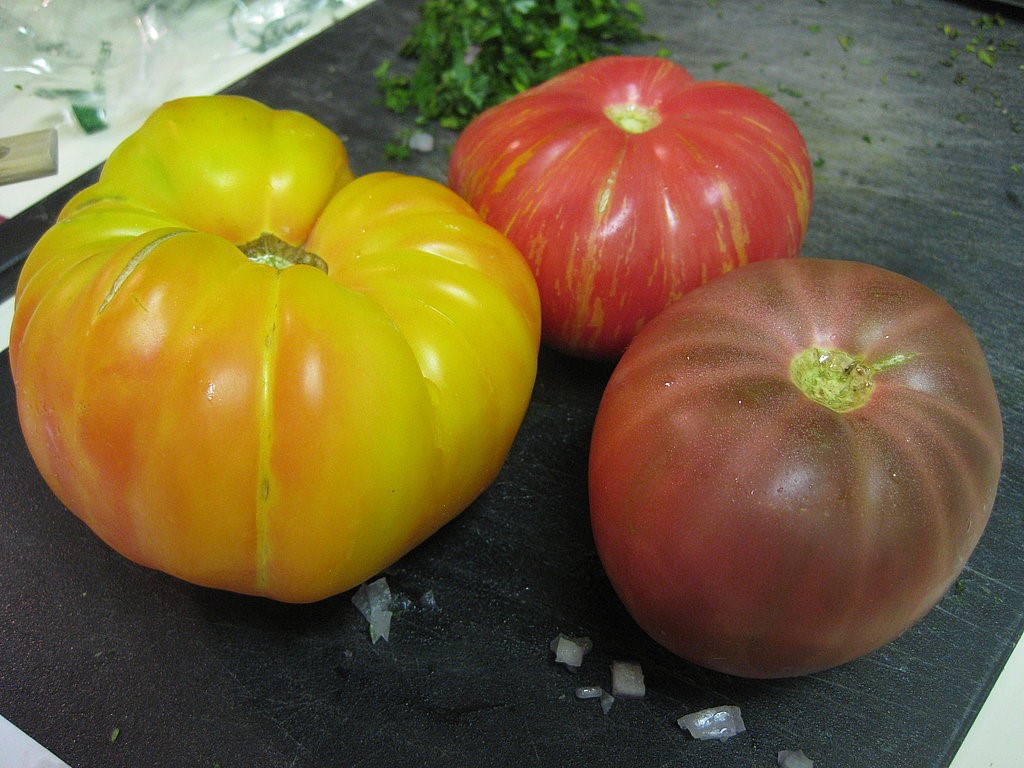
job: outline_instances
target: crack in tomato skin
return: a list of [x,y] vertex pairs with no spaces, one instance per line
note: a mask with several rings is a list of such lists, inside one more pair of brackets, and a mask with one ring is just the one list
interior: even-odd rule
[[158,236],[153,240],[141,248],[130,258],[121,271],[115,278],[108,292],[96,310],[97,316],[108,307],[125,283],[142,263],[158,248],[166,241],[188,230],[174,230]]
[[274,436],[274,393],[275,377],[274,363],[277,357],[279,339],[278,328],[278,318],[280,310],[280,290],[279,281],[275,281],[275,295],[264,340],[258,403],[262,412],[259,417],[257,457],[258,487],[255,503],[254,588],[258,594],[266,594],[268,586],[268,574],[271,555],[270,519],[274,486],[274,474],[272,468],[272,452]]

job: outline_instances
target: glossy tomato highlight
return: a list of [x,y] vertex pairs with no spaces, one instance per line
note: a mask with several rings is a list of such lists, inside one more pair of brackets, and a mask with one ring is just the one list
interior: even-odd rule
[[468,506],[496,478],[533,392],[540,333],[539,302],[533,276],[516,248],[447,187],[425,179],[386,172],[353,178],[341,140],[313,118],[234,96],[183,98],[163,105],[110,156],[97,183],[75,195],[29,256],[18,283],[10,349],[19,417],[31,455],[56,495],[114,549],[135,561],[202,585],[297,602],[316,600],[349,589],[392,563]]
[[716,670],[752,678],[808,674],[850,661],[896,638],[934,606],[964,567],[991,514],[1001,470],[1003,437],[999,406],[984,354],[968,325],[940,296],[907,277],[864,263],[802,258],[746,266],[678,300],[642,330],[617,365],[599,407],[592,438],[589,487],[594,538],[607,575],[632,616],[658,642],[684,658]]
[[544,342],[563,351],[591,358],[616,358],[640,327],[671,301],[715,277],[750,262],[797,256],[807,227],[812,197],[812,172],[807,150],[798,128],[781,107],[753,89],[726,82],[696,82],[684,68],[662,58],[613,56],[583,64],[484,112],[468,125],[456,142],[449,164],[449,184],[520,248],[533,269],[542,297]]

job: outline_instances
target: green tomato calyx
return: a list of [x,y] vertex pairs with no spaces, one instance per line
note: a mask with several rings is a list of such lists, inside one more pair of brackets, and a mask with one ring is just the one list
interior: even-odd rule
[[661,121],[661,115],[656,109],[632,102],[611,105],[605,108],[604,113],[614,124],[627,133],[640,134],[650,130],[657,126]]
[[812,400],[838,413],[844,413],[864,406],[872,395],[875,374],[898,366],[910,359],[911,355],[895,354],[870,364],[863,359],[840,350],[811,347],[796,355],[790,363],[790,375],[794,385]]
[[276,235],[265,232],[255,239],[238,247],[248,259],[256,263],[272,266],[279,270],[298,265],[304,265],[313,266],[327,274],[328,270],[327,263],[317,255],[305,250],[300,246],[294,246],[287,243]]

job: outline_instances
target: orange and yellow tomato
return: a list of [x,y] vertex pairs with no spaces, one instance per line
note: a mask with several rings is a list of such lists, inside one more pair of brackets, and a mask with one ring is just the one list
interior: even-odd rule
[[294,602],[312,601],[347,590],[388,566],[467,507],[497,476],[524,415],[534,384],[540,333],[539,300],[533,276],[517,248],[453,192],[432,180],[381,172],[354,178],[341,140],[313,118],[239,97],[213,96],[169,101],[112,153],[97,182],[74,197],[29,256],[17,289],[10,350],[20,421],[31,455],[58,498],[108,544],[131,560],[198,584]]

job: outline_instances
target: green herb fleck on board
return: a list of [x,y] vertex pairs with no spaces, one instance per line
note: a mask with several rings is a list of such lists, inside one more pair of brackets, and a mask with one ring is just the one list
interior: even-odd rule
[[988,48],[977,51],[977,59],[983,64],[989,67],[995,67],[995,57],[994,50]]
[[971,21],[971,26],[977,29],[986,30],[1005,26],[1005,20],[998,14],[983,14],[982,16]]
[[409,140],[411,133],[411,129],[406,129],[402,131],[385,145],[384,150],[385,157],[394,160],[406,160],[410,158],[412,154],[412,150],[409,144]]
[[121,729],[118,727],[114,727],[111,732],[109,738],[111,744],[115,743],[119,738],[121,734]]
[[[1016,48],[1016,40],[996,38],[992,33],[1005,25],[1004,19],[997,14],[985,14],[971,21],[972,35],[959,49],[951,50],[948,56],[941,63],[946,66],[951,66],[961,59],[961,54],[970,54],[982,64],[993,69],[996,65],[998,52]],[[937,27],[949,41],[961,39],[961,31],[947,23]]]
[[854,38],[849,35],[839,35],[837,39],[843,51],[849,51],[852,47],[854,43]]

